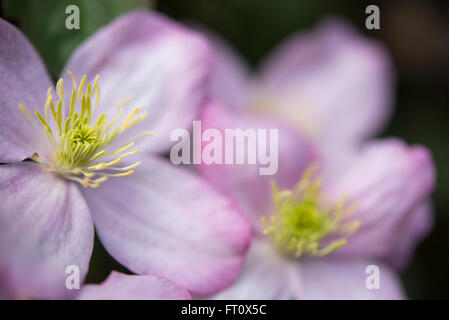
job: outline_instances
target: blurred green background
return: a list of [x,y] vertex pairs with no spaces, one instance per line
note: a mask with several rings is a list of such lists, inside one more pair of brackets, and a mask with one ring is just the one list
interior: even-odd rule
[[[401,274],[410,298],[421,299],[433,299],[449,298],[449,132],[447,122],[449,118],[449,1],[394,0],[386,1],[338,1],[325,0],[311,1],[289,0],[169,0],[152,1],[142,0],[1,0],[0,15],[18,26],[25,33],[41,54],[52,76],[56,78],[72,50],[99,27],[107,23],[120,14],[136,8],[157,9],[180,21],[206,26],[230,42],[253,67],[257,67],[260,60],[286,36],[301,29],[311,28],[326,15],[339,15],[345,17],[369,37],[377,38],[387,46],[393,57],[398,78],[395,115],[382,136],[398,136],[410,143],[425,144],[433,153],[437,168],[437,187],[434,197],[436,221],[433,232],[419,247],[412,262]],[[115,262],[96,240],[88,282],[101,282],[112,268],[127,272],[124,268]],[[370,4],[379,5],[381,16],[381,30],[370,30],[365,29],[365,7]],[[80,7],[81,30],[66,30],[65,25],[65,7],[73,3]]]

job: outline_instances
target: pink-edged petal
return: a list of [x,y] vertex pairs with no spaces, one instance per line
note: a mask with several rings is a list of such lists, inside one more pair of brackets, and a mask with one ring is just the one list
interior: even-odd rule
[[216,99],[224,103],[235,110],[240,110],[248,108],[250,88],[250,74],[249,69],[242,58],[223,40],[214,35],[209,32],[204,32],[210,42],[211,52],[213,59],[213,70],[210,83],[211,96]]
[[284,117],[304,129],[326,148],[357,142],[378,132],[390,114],[392,109],[393,83],[392,68],[389,56],[382,45],[357,33],[352,27],[343,21],[334,18],[323,22],[316,29],[290,37],[268,58],[263,68],[256,101],[259,107]]
[[[435,181],[435,175],[433,162],[428,150],[420,146],[409,147],[399,140],[389,139],[383,141],[373,142],[365,146],[357,157],[348,166],[348,170],[344,172],[328,187],[329,194],[334,200],[347,196],[355,205],[355,211],[349,218],[359,220],[362,224],[359,230],[348,239],[348,244],[335,252],[335,255],[366,257],[389,257],[393,252],[398,254],[398,250],[409,250],[412,244],[405,244],[404,241],[415,243],[417,238],[422,238],[422,233],[410,227],[410,223],[414,223],[414,212],[419,209],[428,198],[434,187]],[[430,215],[430,211],[425,211],[424,215]]]
[[[302,262],[300,270],[302,282],[302,299],[309,300],[389,300],[405,299],[405,296],[398,277],[396,273],[387,265],[369,261],[347,260],[349,261],[336,261],[329,259],[317,259]],[[378,288],[373,278],[379,275]]]
[[76,290],[67,290],[66,285],[66,278],[71,275],[66,273],[67,267],[73,265],[79,268],[80,282],[88,271],[88,265],[93,246],[93,237],[94,233],[92,220],[85,202],[76,185],[72,183],[68,183],[52,174],[42,171],[39,165],[29,162],[17,164],[0,165],[0,286],[11,298],[64,298],[72,296]]
[[[110,121],[120,110],[120,102],[132,96],[135,98],[126,104],[128,110],[141,106],[149,113],[145,120],[134,126],[121,136],[130,139],[137,135],[143,130],[152,130],[158,134],[158,138],[147,140],[145,146],[155,151],[166,151],[170,144],[169,135],[174,128],[189,128],[203,101],[205,93],[204,87],[210,70],[210,59],[207,44],[200,36],[184,28],[168,18],[154,12],[144,12],[136,11],[118,18],[98,31],[84,42],[73,54],[64,70],[71,70],[79,80],[86,73],[88,82],[98,74],[101,94],[99,112],[106,112]],[[71,79],[64,73],[65,87],[71,87]],[[127,116],[130,112],[124,112],[123,117]]]
[[46,137],[40,127],[34,122],[30,121],[18,107],[19,103],[23,104],[31,114],[35,110],[42,112],[45,102],[47,89],[52,85],[47,72],[37,52],[23,34],[15,27],[0,18],[0,163],[11,163],[18,162],[30,156],[35,152],[42,152],[45,148]]
[[250,226],[243,217],[233,206],[229,200],[218,193],[190,172],[155,158],[147,157],[131,176],[109,180],[94,190],[87,190],[85,194],[100,238],[108,252],[121,263],[137,274],[156,274],[167,278],[195,293],[202,294],[210,294],[228,285],[238,274],[249,242]]
[[[272,168],[278,168],[274,175],[261,175],[260,169],[269,167],[269,164],[260,164],[260,158],[256,156],[256,164],[249,164],[248,150],[256,150],[257,146],[253,144],[245,143],[245,164],[236,164],[236,155],[238,151],[234,148],[234,164],[206,164],[203,162],[200,168],[202,175],[224,193],[235,201],[257,230],[261,228],[260,219],[262,215],[271,214],[271,189],[270,182],[274,180],[283,188],[292,188],[300,179],[305,168],[318,157],[310,143],[295,130],[281,122],[266,118],[262,118],[230,112],[218,102],[210,102],[201,116],[203,133],[208,129],[214,129],[220,131],[222,138],[222,155],[224,163],[226,139],[225,129],[255,129],[257,141],[257,129],[266,129],[266,142],[269,147],[271,136],[270,129],[276,129],[278,134],[277,145],[273,144],[278,153],[277,158],[274,153],[270,151],[273,155],[271,162]],[[203,142],[203,153],[206,146],[211,142]]]
[[269,300],[292,299],[298,299],[301,291],[301,287],[299,269],[299,264],[295,261],[284,258],[276,251],[272,242],[256,237],[252,241],[244,266],[240,275],[232,285],[209,298],[223,300],[230,300],[234,299],[243,300]]
[[189,300],[191,297],[187,290],[177,285],[170,280],[153,275],[128,275],[113,271],[103,283],[96,285],[85,285],[77,298],[81,300]]
[[428,235],[432,228],[434,223],[433,207],[429,200],[425,202],[408,214],[409,217],[401,228],[401,235],[403,236],[397,238],[397,241],[391,251],[390,256],[387,256],[387,260],[394,266],[399,268],[406,266],[413,256],[414,251],[417,245]]
[[[210,297],[214,299],[262,299],[266,300],[281,299],[335,299],[403,299],[404,295],[396,274],[387,265],[359,260],[334,260],[326,258],[311,259],[307,258],[296,260],[281,256],[271,241],[256,237],[252,242],[241,274],[231,286]],[[372,269],[366,267],[373,265],[379,267],[379,289],[370,289],[372,282],[367,283],[367,278],[373,273]]]

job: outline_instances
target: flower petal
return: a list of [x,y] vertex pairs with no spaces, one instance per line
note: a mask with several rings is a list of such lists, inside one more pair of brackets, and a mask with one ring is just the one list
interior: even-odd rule
[[[208,47],[202,38],[165,17],[154,12],[133,12],[120,17],[101,29],[88,39],[74,52],[65,69],[73,72],[77,79],[81,79],[83,74],[87,74],[87,81],[92,80],[98,73],[101,94],[99,111],[105,111],[111,120],[120,109],[120,102],[133,95],[134,99],[126,104],[127,108],[143,107],[149,115],[142,121],[128,130],[127,139],[133,138],[143,131],[153,130],[158,134],[158,139],[149,139],[145,145],[155,151],[166,151],[170,144],[169,135],[174,128],[189,128],[203,101],[205,90],[201,90],[205,83],[210,67]],[[71,86],[71,81],[68,76],[63,74],[65,86]]]
[[395,245],[387,259],[394,267],[401,268],[406,266],[412,257],[416,246],[429,234],[433,226],[434,222],[433,209],[430,201],[426,201],[418,207],[412,210],[412,212],[408,214],[408,219],[404,223],[401,234],[402,236],[397,238],[397,241]]
[[296,261],[285,259],[278,254],[271,242],[255,237],[252,242],[241,273],[235,282],[230,286],[211,297],[212,299],[225,300],[231,300],[235,299],[242,300],[266,300],[297,299],[301,291],[301,287],[298,269],[299,265]]
[[250,90],[250,73],[248,67],[240,56],[223,40],[214,35],[209,32],[204,32],[210,42],[211,48],[211,53],[213,57],[213,70],[210,84],[211,96],[224,103],[228,106],[236,110],[247,109]]
[[283,43],[280,47],[266,62],[262,72],[258,101],[259,106],[292,121],[305,130],[326,148],[355,143],[378,132],[390,114],[392,106],[392,69],[389,57],[381,45],[358,34],[351,26],[340,20],[324,21],[316,30],[293,36]]
[[191,297],[187,290],[166,279],[153,275],[145,275],[141,276],[135,275],[128,275],[113,271],[101,285],[85,285],[77,298],[81,300],[189,300]]
[[[423,237],[422,232],[417,232],[408,227],[415,211],[419,209],[428,198],[434,187],[435,173],[431,156],[425,148],[418,146],[409,147],[399,140],[389,139],[367,145],[349,167],[347,171],[342,173],[328,188],[329,195],[336,200],[346,195],[357,206],[350,218],[360,220],[362,224],[361,228],[352,236],[348,240],[348,244],[335,252],[335,255],[366,257],[385,257],[398,250],[397,244],[401,242],[403,250],[408,250],[411,246],[404,244],[405,239],[415,243],[415,237]],[[431,214],[427,210],[426,214]]]
[[[225,194],[235,201],[252,223],[256,230],[261,228],[260,217],[270,213],[271,205],[271,189],[270,182],[275,180],[281,188],[291,188],[300,180],[302,173],[307,166],[317,158],[317,154],[308,141],[298,134],[296,130],[290,128],[281,122],[227,111],[222,105],[216,102],[212,102],[206,107],[202,117],[203,134],[207,129],[215,129],[221,132],[223,150],[225,150],[225,129],[266,129],[266,136],[267,146],[269,146],[271,137],[270,129],[277,129],[278,135],[278,145],[273,144],[277,149],[278,153],[277,158],[273,156],[272,166],[277,168],[274,175],[261,175],[260,168],[270,166],[256,163],[261,161],[258,156],[255,164],[248,164],[248,150],[256,150],[257,145],[245,143],[245,164],[236,164],[236,158],[232,164],[207,164],[203,163],[200,167],[203,176]],[[203,143],[203,152],[205,147],[209,143]],[[234,153],[240,152],[234,146]],[[276,155],[271,149],[270,154]],[[226,152],[222,151],[223,159]]]
[[9,163],[18,162],[30,156],[35,152],[42,152],[46,146],[46,138],[36,122],[30,121],[18,107],[19,103],[23,104],[28,110],[31,115],[35,109],[41,112],[44,108],[47,89],[52,85],[47,72],[37,52],[23,34],[15,27],[0,18],[0,163]]
[[[389,266],[377,263],[375,264],[365,261],[334,261],[330,259],[318,259],[306,261],[301,264],[301,270],[303,290],[302,299],[311,300],[378,300],[376,299],[389,300],[404,299],[405,297],[397,275]],[[377,270],[379,277],[379,287],[373,286]]]
[[113,179],[102,184],[100,188],[86,191],[85,195],[93,216],[99,237],[110,254],[129,269],[138,274],[156,274],[168,278],[195,293],[208,294],[221,289],[227,285],[237,276],[249,241],[250,229],[248,224],[230,202],[188,171],[173,166],[155,158],[148,157],[136,170],[135,174],[125,178]]
[[94,233],[92,220],[83,198],[75,184],[66,182],[52,174],[44,172],[38,165],[30,162],[26,162],[18,164],[0,165],[0,286],[13,298],[63,298],[73,296],[73,290],[66,289],[67,267],[73,265],[78,266],[80,273],[80,281],[84,280],[93,246],[93,239]]
[[369,289],[366,285],[367,279],[373,271],[369,268],[367,273],[367,267],[373,264],[363,261],[350,261],[326,259],[322,258],[316,259],[307,259],[295,260],[282,257],[275,249],[273,243],[260,238],[255,238],[252,242],[244,267],[238,279],[229,287],[210,298],[215,299],[261,299],[266,300],[283,299],[400,299],[404,297],[397,276],[388,266],[381,264],[376,264],[379,269],[379,289]]

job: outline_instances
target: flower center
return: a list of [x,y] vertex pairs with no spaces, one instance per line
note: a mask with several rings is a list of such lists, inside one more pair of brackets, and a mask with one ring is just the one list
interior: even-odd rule
[[276,245],[284,254],[298,258],[303,255],[318,256],[325,256],[345,245],[348,237],[357,231],[361,224],[357,219],[346,223],[345,219],[354,211],[354,204],[347,205],[344,198],[333,207],[323,204],[320,180],[311,178],[317,166],[312,165],[305,172],[300,182],[294,190],[280,190],[275,182],[272,183],[273,195],[273,200],[276,210],[269,220],[262,216],[263,232],[273,237]]
[[70,98],[70,103],[67,117],[66,112],[63,85],[63,78],[56,83],[56,89],[58,100],[54,103],[52,88],[48,89],[44,116],[38,111],[34,111],[35,119],[23,105],[19,103],[19,109],[32,121],[37,121],[47,138],[52,150],[54,151],[50,159],[44,159],[36,153],[31,158],[45,167],[46,171],[54,172],[68,179],[79,182],[85,187],[95,188],[110,177],[119,177],[131,175],[140,162],[136,162],[126,166],[118,166],[124,157],[137,153],[140,149],[128,150],[135,144],[134,140],[141,137],[155,135],[150,131],[144,131],[123,145],[114,145],[116,138],[128,129],[141,121],[147,116],[147,112],[142,112],[142,107],[135,108],[125,116],[125,102],[120,103],[118,111],[109,122],[105,113],[97,113],[100,96],[100,90],[98,82],[99,76],[97,75],[92,83],[85,84],[87,75],[83,76],[79,84],[72,73],[68,71],[73,83],[73,87]]

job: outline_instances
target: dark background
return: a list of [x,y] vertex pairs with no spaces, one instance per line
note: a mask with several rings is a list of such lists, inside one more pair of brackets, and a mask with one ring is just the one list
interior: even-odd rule
[[[327,15],[340,15],[350,21],[369,37],[377,38],[387,46],[394,60],[397,76],[396,112],[383,136],[398,136],[410,143],[424,144],[432,151],[437,167],[437,188],[434,195],[436,222],[432,233],[418,248],[412,263],[401,274],[409,297],[417,299],[449,298],[449,133],[447,125],[449,112],[449,1],[394,0],[386,1],[335,1],[327,0],[311,1],[289,0],[164,0],[156,1],[132,0],[0,0],[0,15],[20,27],[42,55],[52,76],[56,78],[72,50],[100,26],[108,22],[118,15],[138,7],[157,9],[180,21],[206,26],[230,42],[252,67],[256,67],[263,57],[289,34],[303,29],[310,28]],[[105,252],[100,243],[96,241],[91,267],[87,281],[98,282],[103,280],[112,268],[126,271]],[[65,26],[65,7],[71,4],[79,5],[81,13],[81,30],[67,30]],[[365,7],[374,3],[380,7],[380,30],[366,30],[365,25]]]

